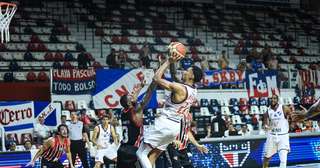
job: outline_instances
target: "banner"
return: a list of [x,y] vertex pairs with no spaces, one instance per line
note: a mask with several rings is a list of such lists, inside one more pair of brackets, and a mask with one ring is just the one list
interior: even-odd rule
[[32,101],[19,101],[17,102],[1,102],[0,105],[0,122],[1,124],[4,128],[6,132],[10,132],[23,130],[28,132],[32,131],[33,127],[34,115],[34,105]]
[[280,82],[277,81],[277,71],[268,70],[268,71],[255,72],[251,71],[246,71],[246,84],[248,95],[248,97],[270,97],[274,94],[279,95],[280,91],[279,88]]
[[[148,84],[150,84],[154,75],[153,69],[134,69],[130,70],[110,69],[100,69],[96,71],[96,89],[93,95],[94,106],[96,109],[111,108],[121,108],[119,101],[120,97],[130,92],[132,92],[134,85],[141,83],[141,80],[146,80],[147,85],[140,92],[138,100],[141,100],[148,87]],[[152,108],[157,106],[156,91],[154,91],[150,102],[148,107]]]
[[203,82],[204,87],[205,86],[217,86],[223,84],[237,84],[242,83],[244,82],[245,72],[237,70],[214,70],[212,71],[206,71],[205,74]]
[[52,94],[64,94],[68,95],[70,94],[74,95],[85,94],[90,94],[95,88],[95,74],[96,76],[95,69],[92,68],[88,69],[56,69],[52,70],[52,74],[51,89]]
[[24,134],[33,132],[34,125],[38,122],[38,119],[41,115],[44,119],[44,124],[50,128],[54,129],[60,123],[61,107],[60,103],[41,102],[23,101],[19,101],[15,102],[0,102],[0,123],[4,128],[6,133],[15,133],[17,134],[24,133]]
[[319,71],[311,70],[299,70],[299,76],[300,82],[299,80],[301,87],[299,88],[303,88],[306,85],[311,83],[315,84],[316,87],[317,84],[319,79],[318,76]]

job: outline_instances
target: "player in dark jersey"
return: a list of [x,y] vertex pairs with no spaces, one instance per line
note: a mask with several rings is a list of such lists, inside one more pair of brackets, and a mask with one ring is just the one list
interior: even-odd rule
[[137,98],[140,92],[144,85],[144,81],[142,83],[135,86],[132,93],[125,95],[120,98],[120,103],[124,109],[123,110],[121,116],[122,125],[123,129],[123,139],[120,146],[118,150],[118,157],[117,168],[127,168],[134,167],[135,162],[137,161],[136,152],[138,148],[136,142],[139,138],[143,124],[143,110],[145,106],[149,103],[153,91],[156,87],[156,83],[152,82],[149,87],[141,103],[137,103]]
[[67,155],[68,160],[70,164],[70,168],[74,168],[74,166],[72,163],[72,161],[70,149],[70,141],[68,137],[68,133],[69,133],[67,125],[62,124],[58,126],[57,131],[58,129],[57,135],[48,139],[38,151],[32,160],[25,166],[27,167],[29,166],[34,167],[35,161],[40,157],[42,158],[41,163],[41,167],[54,168],[64,168],[64,166],[59,161],[61,155],[65,152]]

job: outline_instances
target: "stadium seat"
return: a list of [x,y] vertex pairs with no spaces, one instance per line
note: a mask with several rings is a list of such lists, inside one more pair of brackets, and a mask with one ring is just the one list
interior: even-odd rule
[[231,114],[237,115],[240,114],[240,110],[238,106],[231,106],[230,108]]
[[200,106],[203,107],[208,107],[209,106],[209,102],[208,99],[200,99]]
[[254,105],[250,107],[250,114],[260,114],[260,112],[258,106]]
[[85,100],[79,100],[77,103],[77,109],[88,109],[88,108],[87,104]]
[[256,98],[250,98],[249,101],[249,105],[253,106],[251,105],[253,105],[257,106],[258,104],[258,102]]
[[267,112],[268,111],[268,107],[266,106],[260,106],[260,113],[263,114]]
[[210,99],[210,106],[217,106],[215,107],[220,106],[222,106],[218,103],[217,99]]
[[221,114],[224,115],[230,115],[230,112],[229,107],[223,106],[221,108]]
[[210,116],[210,113],[207,107],[202,107],[201,106],[200,111],[201,116]]
[[262,97],[260,98],[259,99],[259,105],[262,106],[268,106],[269,105],[268,100],[268,98],[266,97]]
[[233,106],[238,106],[239,104],[238,99],[234,98],[231,98],[229,102],[230,105]]
[[221,99],[220,101],[220,105],[223,106],[229,106],[229,104],[228,100],[224,99]]

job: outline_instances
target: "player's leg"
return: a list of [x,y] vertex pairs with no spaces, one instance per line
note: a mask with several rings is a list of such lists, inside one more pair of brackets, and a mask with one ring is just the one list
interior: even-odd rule
[[161,154],[163,151],[164,150],[160,150],[156,148],[152,149],[154,150],[151,150],[148,156],[148,157],[150,161],[153,166],[154,167],[155,167],[155,163],[157,159]]
[[282,149],[284,150],[280,150],[279,152],[280,164],[279,168],[286,168],[287,162],[287,160],[288,150]]
[[97,152],[95,159],[95,164],[94,168],[100,168],[101,166],[104,162],[103,158],[104,156],[104,150],[100,149],[98,149]]
[[287,164],[287,156],[290,150],[289,135],[290,134],[287,134],[279,136],[280,139],[278,147],[279,147],[278,149],[280,161],[280,168],[285,168]]
[[263,161],[263,168],[268,168],[269,166],[269,162],[274,154],[277,152],[277,145],[275,141],[274,142],[274,138],[273,135],[267,135],[267,139],[265,145],[265,153]]
[[150,145],[143,143],[145,142],[142,142],[139,147],[136,153],[137,155],[137,157],[142,167],[143,168],[152,168],[152,165],[148,157],[149,154],[152,149]]

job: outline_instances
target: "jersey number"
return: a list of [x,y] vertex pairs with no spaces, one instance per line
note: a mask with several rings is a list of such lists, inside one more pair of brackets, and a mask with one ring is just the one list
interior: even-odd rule
[[129,139],[128,134],[128,127],[126,126],[122,126],[122,130],[123,140],[122,138],[123,143],[127,143]]

